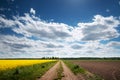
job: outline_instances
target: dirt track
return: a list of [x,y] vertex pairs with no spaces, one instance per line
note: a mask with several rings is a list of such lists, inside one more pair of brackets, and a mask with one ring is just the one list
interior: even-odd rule
[[[79,77],[79,79],[78,78],[77,76],[73,74],[71,70],[65,65],[63,61],[59,61],[50,69],[39,79],[36,80],[56,80],[57,78],[57,71],[58,73],[57,69],[58,71],[60,67],[60,62],[62,64],[63,70],[63,76],[61,80],[79,80],[83,80],[83,79]],[[62,73],[61,72],[61,74],[62,74]]]
[[79,65],[92,73],[96,74],[102,77],[106,80],[120,80],[120,61],[71,61],[74,63]]
[[64,78],[63,76],[62,80],[80,80],[76,77],[78,76],[75,76],[67,66],[62,62],[60,63],[62,63]]
[[53,80],[57,78],[57,71],[59,68],[60,62],[58,62],[50,69],[39,79],[36,80]]

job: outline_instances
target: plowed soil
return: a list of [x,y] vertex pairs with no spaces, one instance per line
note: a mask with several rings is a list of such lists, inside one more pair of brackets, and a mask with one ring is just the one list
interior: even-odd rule
[[100,76],[104,79],[107,80],[120,80],[120,61],[86,61],[74,60],[76,61],[71,61],[74,63],[79,65],[84,68],[90,72]]

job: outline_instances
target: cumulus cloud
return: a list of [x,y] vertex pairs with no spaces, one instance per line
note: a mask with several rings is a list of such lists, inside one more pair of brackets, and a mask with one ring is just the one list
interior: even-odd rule
[[[109,40],[115,38],[116,38],[120,35],[118,31],[116,29],[120,23],[120,21],[116,18],[112,16],[106,17],[104,17],[100,15],[95,15],[92,22],[86,23],[78,23],[78,25],[74,27],[66,24],[64,23],[51,22],[47,22],[42,20],[38,17],[35,16],[35,11],[32,7],[29,13],[33,13],[31,14],[27,13],[26,12],[24,16],[13,16],[13,19],[8,19],[3,15],[0,16],[0,29],[5,28],[9,28],[17,34],[23,35],[20,37],[10,34],[8,35],[4,34],[0,34],[0,57],[40,57],[49,56],[67,57],[74,56],[72,57],[91,56],[89,55],[96,56],[102,56],[109,55],[105,53],[109,53],[112,54],[112,52],[116,51],[117,54],[120,51],[111,46],[117,46],[117,49],[120,44],[115,42],[113,42],[106,44],[100,44],[99,41],[104,40]],[[83,44],[79,43],[81,42],[86,42]],[[36,38],[37,38],[37,40],[33,39]]]
[[30,39],[29,39],[25,37],[20,37],[8,35],[0,35],[1,39],[0,40],[1,45],[0,43],[0,57],[2,58],[7,57],[5,58],[13,57],[17,56],[15,57],[32,57],[30,58],[35,57],[43,57],[43,55],[46,56],[44,55],[48,56],[47,54],[51,55],[52,56],[54,52],[56,53],[58,52],[54,50],[59,50],[64,47],[61,43],[56,42],[52,42],[46,41],[48,42],[37,40],[37,41]]
[[63,48],[65,46],[59,45],[55,45],[50,43],[46,45],[46,48]]
[[16,21],[15,19],[15,24],[16,24],[20,27],[16,28],[15,28],[12,30],[19,34],[23,34],[25,36],[29,37],[34,36],[39,38],[50,39],[59,39],[63,38],[63,39],[67,37],[70,37],[71,35],[69,31],[69,26],[65,24],[61,23],[56,23],[52,22],[48,23],[39,19],[40,18],[33,16],[28,15],[30,14],[25,14],[25,16],[23,17],[15,17]]
[[[93,21],[94,22],[86,23],[78,23],[78,27],[77,25],[74,29],[73,27],[66,24],[62,23],[49,22],[43,21],[39,18],[33,15],[26,13],[25,16],[14,16],[13,19],[6,19],[5,17],[1,16],[0,19],[0,27],[12,27],[12,30],[17,33],[20,34],[21,34],[27,37],[31,37],[33,36],[39,38],[55,40],[59,40],[74,41],[90,41],[103,40],[107,40],[118,37],[119,35],[119,34],[115,28],[120,24],[120,21],[116,19],[116,18],[112,16],[108,17],[104,17],[100,15],[98,15],[94,16]],[[15,27],[16,26],[18,27]]]
[[30,13],[35,15],[36,11],[32,8],[30,9]]
[[7,18],[3,15],[1,15],[0,18],[0,28],[3,28],[15,26],[15,22],[14,21],[10,19],[5,19]]
[[[32,57],[30,58],[37,57],[46,57],[44,56],[48,57],[52,56],[63,57],[71,57],[69,56],[78,57],[95,56],[101,56],[101,57],[106,55],[113,54],[110,52],[120,52],[116,50],[111,47],[108,47],[108,43],[107,45],[103,44],[101,44],[98,42],[88,42],[84,44],[76,43],[70,43],[72,44],[67,43],[55,42],[57,41],[53,42],[49,41],[45,42],[47,41],[36,40],[32,40],[25,37],[19,37],[7,35],[0,35],[1,39],[0,40],[0,56],[1,58],[6,57]],[[110,42],[109,46],[115,45],[115,44],[112,43],[112,45],[111,44]],[[120,45],[118,44],[118,42],[116,46]]]
[[78,23],[78,25],[81,29],[84,36],[82,39],[82,40],[87,41],[103,40],[107,40],[118,37],[119,35],[119,34],[115,28],[118,27],[119,23],[120,24],[119,20],[118,20],[114,17],[112,16],[108,17],[104,17],[100,15],[95,15],[97,16],[94,16],[93,22],[87,23]]
[[120,49],[120,42],[119,42],[112,41],[107,44],[108,47],[112,47]]
[[76,49],[81,49],[83,46],[84,45],[74,44],[71,46],[71,48]]

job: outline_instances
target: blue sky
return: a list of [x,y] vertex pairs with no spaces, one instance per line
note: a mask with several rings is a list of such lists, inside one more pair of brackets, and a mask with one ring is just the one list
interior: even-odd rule
[[19,0],[1,0],[0,3],[0,38],[1,36],[0,43],[0,58],[28,58],[49,57],[55,56],[58,57],[111,57],[120,57],[120,0],[66,0],[23,0],[25,1]]

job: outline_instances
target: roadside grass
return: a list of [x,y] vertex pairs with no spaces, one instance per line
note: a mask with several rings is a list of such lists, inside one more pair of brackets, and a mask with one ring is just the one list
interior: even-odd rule
[[103,79],[99,76],[94,74],[94,76],[90,76],[86,79],[89,80],[105,80]]
[[48,62],[40,64],[36,64],[27,66],[23,66],[19,67],[21,66],[11,69],[9,69],[0,71],[0,80],[35,80],[36,78],[40,78],[44,73],[54,65],[57,61],[52,61],[54,62]]
[[63,60],[64,62],[71,70],[75,75],[81,74],[86,80],[105,80],[103,79],[99,76],[91,73],[86,70],[78,65],[74,64],[69,60]]
[[56,71],[58,71],[57,74],[57,78],[53,80],[61,80],[62,78],[63,76],[64,78],[63,72],[63,68],[61,63],[60,61],[60,65],[58,70]]
[[76,65],[67,60],[64,60],[64,63],[71,69],[74,74],[80,73],[85,74],[86,70],[81,67],[78,65]]

